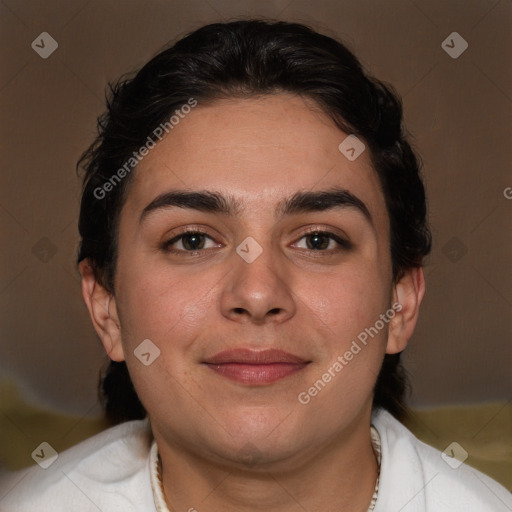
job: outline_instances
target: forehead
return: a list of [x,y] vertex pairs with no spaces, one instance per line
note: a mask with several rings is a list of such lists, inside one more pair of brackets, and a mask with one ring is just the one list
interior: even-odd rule
[[140,211],[156,196],[169,190],[217,190],[240,200],[243,209],[267,211],[270,206],[300,190],[323,190],[333,186],[344,188],[365,201],[372,216],[378,217],[385,213],[385,204],[376,172],[373,168],[367,148],[354,162],[347,159],[338,148],[347,136],[313,101],[289,94],[279,94],[247,99],[219,100],[205,106],[200,103],[173,128],[137,166],[133,182],[129,189],[126,206],[129,210]]

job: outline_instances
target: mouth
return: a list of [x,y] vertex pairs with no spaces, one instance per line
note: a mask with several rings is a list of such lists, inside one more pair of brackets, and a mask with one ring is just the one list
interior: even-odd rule
[[208,359],[203,363],[219,375],[238,382],[251,385],[266,385],[290,376],[302,370],[311,362],[292,354],[280,350],[274,349],[263,350],[257,351],[249,349],[234,349],[221,352]]

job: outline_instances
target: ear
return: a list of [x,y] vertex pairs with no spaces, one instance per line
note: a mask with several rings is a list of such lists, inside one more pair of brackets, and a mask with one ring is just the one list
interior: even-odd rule
[[396,313],[394,317],[390,320],[388,334],[386,353],[391,354],[397,353],[403,351],[406,347],[412,335],[416,325],[419,313],[419,309],[425,292],[425,279],[422,267],[407,269],[399,281],[395,284],[393,292],[393,309]]
[[86,259],[80,262],[78,267],[81,277],[82,295],[89,312],[95,331],[99,336],[108,356],[115,361],[124,361],[124,354],[121,341],[121,329],[116,304],[115,297],[106,290],[97,280],[89,261]]

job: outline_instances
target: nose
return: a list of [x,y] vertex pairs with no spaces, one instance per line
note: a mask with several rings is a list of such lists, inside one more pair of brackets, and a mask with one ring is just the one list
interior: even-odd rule
[[242,323],[264,324],[269,323],[282,323],[294,316],[296,309],[296,304],[292,290],[292,286],[290,270],[286,268],[286,263],[281,256],[266,245],[254,261],[241,257],[239,253],[234,252],[232,258],[232,271],[227,274],[221,297],[221,312],[228,319]]

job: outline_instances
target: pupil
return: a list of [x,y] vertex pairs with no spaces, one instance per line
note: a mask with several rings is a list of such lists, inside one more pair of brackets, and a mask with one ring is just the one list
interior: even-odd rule
[[184,237],[183,244],[186,249],[193,250],[197,250],[201,249],[204,244],[204,240],[202,239],[202,235],[198,234],[192,234]]
[[[329,239],[324,234],[320,234],[316,233],[317,234],[312,234],[308,240],[308,247],[313,250],[324,249],[328,247]],[[323,241],[324,243],[321,242]]]

